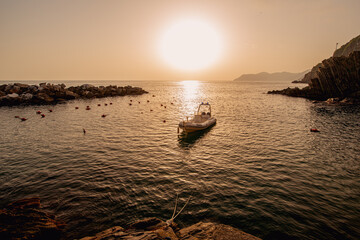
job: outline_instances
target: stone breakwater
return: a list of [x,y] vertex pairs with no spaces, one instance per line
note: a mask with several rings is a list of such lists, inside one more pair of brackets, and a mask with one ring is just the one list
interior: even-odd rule
[[140,95],[148,92],[138,87],[127,86],[123,87],[119,87],[115,85],[94,87],[96,86],[88,84],[84,84],[80,86],[74,86],[66,88],[65,84],[58,84],[56,85],[48,83],[41,83],[38,85],[31,85],[19,83],[12,84],[8,84],[0,85],[0,106],[32,105],[53,104],[62,103],[68,100],[79,99],[87,99],[131,95]]

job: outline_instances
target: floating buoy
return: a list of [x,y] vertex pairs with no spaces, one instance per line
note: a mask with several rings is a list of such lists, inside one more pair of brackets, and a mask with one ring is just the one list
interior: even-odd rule
[[151,101],[147,100],[148,103]]
[[101,117],[105,118],[107,115],[103,114]]
[[91,109],[88,105],[86,108],[86,110],[90,110]]
[[130,106],[133,104],[129,103],[129,107]]
[[45,114],[41,114],[41,117],[44,118],[45,116]]
[[163,106],[163,104],[160,105]]
[[75,109],[79,109],[79,107],[75,107]]
[[152,97],[155,97],[155,95],[152,95]]
[[49,112],[53,112],[53,110],[51,109],[49,109]]
[[138,101],[139,104],[142,102]]
[[36,114],[41,114],[41,111],[37,110],[39,111],[36,111]]
[[26,121],[28,119],[26,118],[21,118],[21,121]]
[[19,116],[15,116],[15,118],[21,118]]
[[319,130],[315,128],[311,128],[310,131],[311,132],[321,132]]
[[143,112],[140,113],[143,114]]
[[107,106],[109,104],[105,103],[104,105]]
[[110,105],[112,105],[112,102],[110,102]]
[[83,127],[83,133],[86,134],[86,131]]
[[172,101],[171,104],[172,105],[173,105]]
[[151,112],[154,110],[150,109],[150,113]]
[[163,107],[166,108],[166,106]]
[[99,106],[101,106],[101,104],[96,105]]
[[166,120],[163,120],[164,123],[166,123]]
[[131,102],[132,102],[131,98],[130,101]]

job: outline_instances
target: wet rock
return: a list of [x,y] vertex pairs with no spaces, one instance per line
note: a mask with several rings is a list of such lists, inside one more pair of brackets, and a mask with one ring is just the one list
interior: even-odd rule
[[35,100],[35,102],[45,104],[49,104],[54,102],[54,98],[51,97],[46,94],[46,93],[41,92],[39,93],[38,94],[34,96]]
[[164,222],[156,218],[143,219],[132,224],[126,229],[118,226],[111,228],[99,233],[94,236],[82,238],[81,240],[97,240],[118,239],[139,240],[141,239],[152,240],[192,240],[261,240],[259,238],[227,225],[212,223],[208,223],[200,222],[189,227],[179,229],[175,226],[169,226]]
[[213,240],[261,240],[259,238],[227,225],[214,223],[209,222],[209,223],[200,222],[191,226],[180,230],[179,233],[180,239],[206,240],[210,239]]
[[41,209],[40,200],[39,198],[30,198],[17,201],[9,204],[4,208],[0,210],[0,239],[4,240],[23,239],[30,239],[34,240],[41,239],[59,239],[61,236],[62,230],[64,227],[66,225],[56,220],[54,216],[49,214],[45,212]]

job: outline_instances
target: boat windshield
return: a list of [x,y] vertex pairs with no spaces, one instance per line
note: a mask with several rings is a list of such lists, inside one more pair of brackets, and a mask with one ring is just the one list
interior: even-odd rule
[[201,103],[199,106],[197,114],[200,115],[211,115],[211,107],[209,103]]

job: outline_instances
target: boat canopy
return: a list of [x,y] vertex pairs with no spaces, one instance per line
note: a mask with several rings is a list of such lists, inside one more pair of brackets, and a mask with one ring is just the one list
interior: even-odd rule
[[211,116],[211,106],[208,102],[206,103],[203,102],[199,105],[197,113],[199,115],[207,115]]

